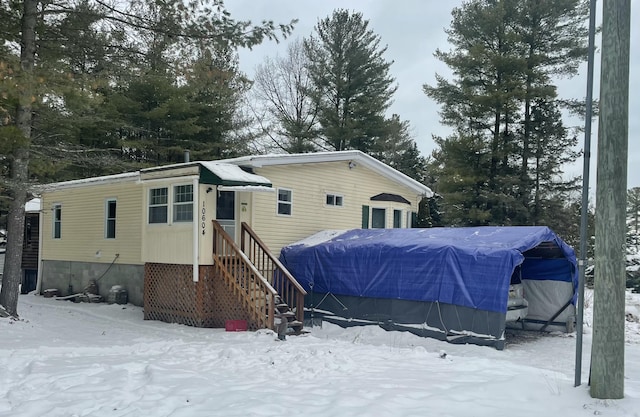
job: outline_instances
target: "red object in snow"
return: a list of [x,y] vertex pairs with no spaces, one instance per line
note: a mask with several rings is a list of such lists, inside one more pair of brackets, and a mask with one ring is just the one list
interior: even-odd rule
[[227,320],[225,323],[225,330],[228,332],[246,331],[247,329],[247,321],[245,320]]

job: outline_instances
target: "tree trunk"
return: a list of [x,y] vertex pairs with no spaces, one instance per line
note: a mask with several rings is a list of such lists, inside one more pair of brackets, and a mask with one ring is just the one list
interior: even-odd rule
[[22,276],[21,266],[23,242],[24,238],[25,206],[27,198],[28,169],[29,159],[29,145],[31,137],[32,111],[32,106],[34,94],[34,66],[36,46],[36,21],[38,0],[23,0],[23,14],[21,22],[21,65],[19,77],[21,90],[16,115],[16,123],[26,140],[21,147],[13,151],[11,157],[11,179],[8,192],[11,199],[9,214],[7,218],[8,234],[4,271],[0,293],[0,303],[10,315],[17,316],[17,308],[19,289]]
[[595,288],[594,292],[593,341],[591,359],[591,396],[600,399],[619,399],[624,397],[624,345],[625,323],[625,259],[628,135],[629,65],[630,31],[630,0],[604,0],[603,11],[599,125],[596,206]]

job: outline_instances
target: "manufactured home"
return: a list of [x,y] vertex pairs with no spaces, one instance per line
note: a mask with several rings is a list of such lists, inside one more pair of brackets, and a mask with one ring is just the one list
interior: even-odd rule
[[301,154],[251,156],[227,160],[190,162],[144,169],[135,172],[50,184],[41,188],[40,290],[53,289],[63,296],[81,292],[91,283],[105,297],[114,286],[126,289],[130,303],[144,306],[145,318],[209,327],[223,327],[229,320],[246,320],[250,328],[273,327],[275,315],[287,316],[296,326],[301,324],[305,291],[280,263],[276,257],[282,247],[324,229],[373,228],[409,228],[422,198],[433,195],[429,188],[358,150]]

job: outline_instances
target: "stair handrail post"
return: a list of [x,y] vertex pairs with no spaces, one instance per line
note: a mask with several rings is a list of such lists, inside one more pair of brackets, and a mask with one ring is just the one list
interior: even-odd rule
[[[214,242],[220,238],[225,241],[229,250],[229,254],[237,255],[237,257],[251,272],[255,277],[254,282],[264,288],[265,296],[269,295],[269,299],[274,300],[277,294],[276,290],[273,287],[263,276],[262,274],[242,251],[234,241],[216,220],[212,220],[214,232],[214,236],[217,236]],[[275,311],[274,301],[265,303],[265,308],[260,308],[260,310],[266,310],[266,314],[267,320],[266,327],[272,330],[275,330],[274,323]],[[252,306],[251,310],[255,312],[258,310],[254,302],[248,302]],[[213,250],[214,259],[220,258],[220,254]],[[221,267],[222,262],[218,262],[220,268],[231,274],[229,270]],[[258,320],[259,323],[264,320]],[[233,278],[237,280],[237,276]],[[215,259],[219,261],[222,259]]]
[[[307,294],[306,291],[277,258],[273,257],[270,251],[266,250],[265,253],[272,261],[277,268],[281,269],[287,280],[291,282],[294,286],[303,296]],[[267,248],[267,246],[253,231],[246,222],[242,222],[241,225],[242,230],[246,230],[250,237],[258,243],[261,248]]]
[[301,321],[299,322],[304,322],[304,296],[299,293],[298,293],[296,299],[297,297],[296,308],[296,320]]
[[[243,254],[249,258],[250,262],[254,265],[259,262],[262,268],[269,269],[261,272],[263,275],[268,273],[272,280],[267,280],[272,286],[277,287],[276,291],[284,302],[288,305],[290,309],[295,309],[295,319],[300,323],[304,323],[304,298],[307,293],[306,291],[284,266],[271,252],[263,241],[255,233],[246,222],[241,222],[241,245]],[[246,254],[245,250],[247,247],[255,249]],[[275,314],[275,308],[269,310]],[[275,299],[273,305],[275,306]]]

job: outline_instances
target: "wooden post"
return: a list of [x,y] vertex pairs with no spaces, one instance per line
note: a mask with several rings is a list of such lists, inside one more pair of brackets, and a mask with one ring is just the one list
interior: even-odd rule
[[601,399],[619,399],[624,397],[625,270],[625,255],[628,137],[629,67],[630,37],[630,0],[603,0],[603,11],[599,129],[598,142],[596,201],[595,289],[594,294],[593,337],[591,360],[590,396]]

